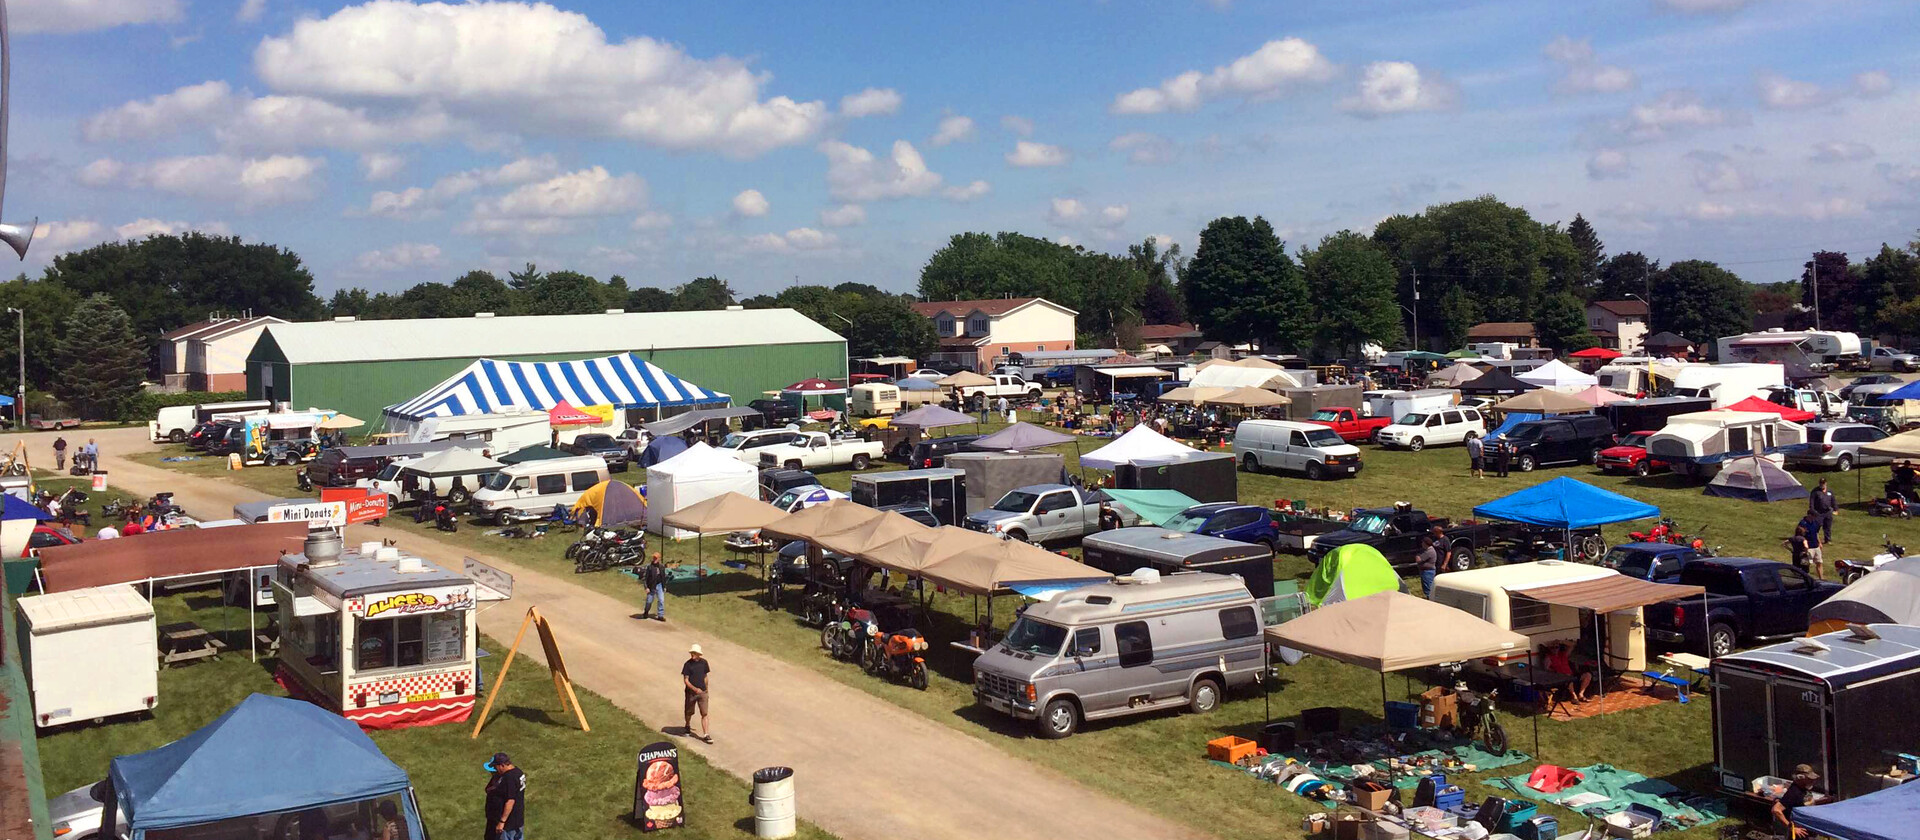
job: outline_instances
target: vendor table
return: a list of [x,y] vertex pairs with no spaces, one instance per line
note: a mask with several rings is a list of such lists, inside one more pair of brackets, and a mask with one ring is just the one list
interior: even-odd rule
[[217,658],[223,645],[203,628],[190,622],[182,622],[159,627],[162,665],[169,667],[175,664],[206,658]]

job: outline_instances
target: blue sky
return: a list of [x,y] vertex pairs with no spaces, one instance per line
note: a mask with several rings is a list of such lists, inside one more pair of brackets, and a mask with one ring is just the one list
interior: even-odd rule
[[1294,247],[1437,202],[1492,192],[1549,222],[1586,214],[1612,250],[1717,260],[1753,282],[1792,278],[1811,249],[1865,251],[1912,238],[1920,218],[1920,4],[1895,0],[1644,0],[1447,3],[1256,2],[836,3],[318,3],[289,0],[13,0],[14,96],[6,217],[43,221],[27,268],[106,239],[196,228],[286,245],[308,261],[323,293],[349,285],[389,291],[483,267],[503,272],[529,261],[664,287],[715,272],[748,294],[794,282],[861,281],[908,292],[927,256],[956,231],[1012,230],[1111,251],[1153,235],[1192,250],[1200,227],[1217,215],[1264,214]]

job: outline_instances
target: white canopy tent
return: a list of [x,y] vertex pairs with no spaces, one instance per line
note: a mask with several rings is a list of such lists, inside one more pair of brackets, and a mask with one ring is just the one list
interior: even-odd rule
[[404,465],[404,469],[421,475],[433,477],[476,474],[499,471],[504,465],[475,451],[462,447],[453,447]]
[[1191,387],[1217,387],[1230,389],[1243,387],[1262,388],[1295,388],[1304,385],[1299,379],[1283,369],[1246,367],[1229,364],[1207,365],[1196,371],[1187,385]]
[[664,521],[667,516],[706,500],[730,492],[751,498],[758,498],[757,470],[752,466],[715,450],[702,441],[684,451],[649,468],[647,472],[648,530],[674,540],[696,537],[699,532],[669,525]]
[[1145,425],[1135,427],[1105,446],[1081,456],[1079,462],[1081,466],[1097,469],[1113,469],[1117,466],[1143,459],[1178,456],[1193,453],[1197,450],[1167,438]]
[[1527,383],[1551,390],[1575,393],[1598,384],[1596,377],[1579,371],[1555,359],[1542,366],[1518,375],[1514,378]]

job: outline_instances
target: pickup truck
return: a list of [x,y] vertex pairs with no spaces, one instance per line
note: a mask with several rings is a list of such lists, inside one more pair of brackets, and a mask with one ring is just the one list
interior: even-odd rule
[[1670,465],[1651,457],[1646,449],[1647,441],[1656,431],[1637,431],[1620,437],[1614,445],[1601,450],[1595,461],[1595,466],[1605,473],[1630,473],[1637,476],[1646,476],[1655,471],[1666,471]]
[[797,432],[789,442],[759,449],[759,463],[763,466],[779,466],[788,469],[816,470],[828,467],[846,466],[856,470],[863,470],[883,455],[883,444],[854,437],[834,437],[822,432]]
[[750,416],[743,419],[743,428],[772,428],[799,422],[800,414],[798,407],[783,400],[765,398],[750,401],[746,407],[760,413],[756,416]]
[[1224,502],[1202,504],[1187,508],[1165,522],[1162,527],[1170,530],[1264,545],[1269,551],[1276,550],[1279,540],[1279,527],[1270,510],[1263,507]]
[[1091,533],[1139,524],[1139,517],[1100,491],[1061,484],[1042,484],[1022,487],[1010,491],[989,508],[967,515],[964,525],[967,529],[1037,544],[1059,540],[1076,540]]
[[1703,651],[1712,658],[1731,654],[1743,640],[1799,635],[1808,629],[1810,609],[1843,589],[1840,583],[1817,580],[1792,565],[1755,558],[1713,558],[1692,560],[1682,566],[1677,583],[1705,587],[1707,595],[1673,600],[1647,607],[1644,616],[1649,640],[1666,645]]
[[1868,369],[1876,371],[1910,372],[1920,367],[1920,358],[1894,348],[1874,346],[1868,358]]
[[1607,550],[1599,563],[1605,567],[1612,568],[1629,577],[1657,583],[1677,583],[1682,569],[1688,562],[1710,556],[1701,550],[1690,546],[1664,542],[1637,542],[1617,545]]
[[1351,522],[1343,529],[1315,537],[1307,557],[1317,565],[1325,555],[1340,546],[1355,543],[1371,545],[1396,567],[1407,567],[1415,564],[1422,536],[1430,535],[1435,526],[1440,526],[1443,535],[1441,572],[1465,571],[1474,568],[1478,561],[1478,552],[1491,546],[1495,538],[1494,526],[1484,523],[1453,524],[1449,519],[1429,516],[1421,510],[1391,508],[1357,510]]
[[1317,410],[1306,422],[1329,427],[1348,443],[1373,442],[1377,432],[1393,422],[1392,418],[1383,416],[1379,417],[1364,416],[1356,408],[1342,407],[1330,407]]
[[1029,382],[1019,375],[1009,374],[994,374],[988,377],[993,380],[993,385],[971,386],[956,389],[961,399],[968,399],[976,395],[982,395],[988,398],[1006,397],[1011,399],[1023,397],[1027,399],[1037,401],[1042,396],[1043,388],[1039,382]]

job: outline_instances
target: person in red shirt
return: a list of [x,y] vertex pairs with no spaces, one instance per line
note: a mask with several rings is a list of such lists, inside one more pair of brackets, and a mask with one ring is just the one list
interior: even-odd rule
[[130,536],[144,533],[147,529],[141,522],[139,517],[129,517],[126,523],[120,530],[122,536]]

